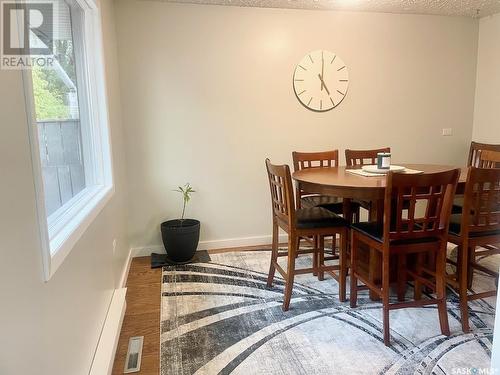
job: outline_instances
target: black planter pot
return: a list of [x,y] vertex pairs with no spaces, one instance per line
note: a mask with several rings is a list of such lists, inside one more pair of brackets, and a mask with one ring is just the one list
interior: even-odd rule
[[189,261],[194,255],[198,246],[200,230],[200,223],[198,220],[190,219],[185,219],[183,220],[177,219],[168,221],[161,223],[161,231],[163,243],[169,259],[174,262],[180,263]]

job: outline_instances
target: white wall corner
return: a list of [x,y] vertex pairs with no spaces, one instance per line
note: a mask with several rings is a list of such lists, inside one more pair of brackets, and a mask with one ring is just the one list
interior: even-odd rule
[[123,321],[126,309],[126,288],[121,288],[114,291],[112,299],[104,324],[99,340],[98,344],[90,370],[89,375],[111,375],[117,347]]

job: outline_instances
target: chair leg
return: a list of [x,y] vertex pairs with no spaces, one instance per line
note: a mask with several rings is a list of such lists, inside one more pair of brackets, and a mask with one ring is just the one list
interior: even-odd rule
[[[379,283],[381,279],[381,273],[380,275],[381,267],[381,257],[379,252],[373,248],[369,248],[369,256],[368,275],[369,281],[375,284]],[[373,301],[380,301],[380,296],[374,291],[370,289],[369,292],[370,299]]]
[[324,236],[317,236],[319,237],[318,244],[318,280],[323,282],[324,278],[324,272],[322,269],[324,266],[324,253],[325,249],[324,242]]
[[317,250],[319,245],[318,244],[319,241],[318,236],[314,236],[313,239],[313,245],[314,247],[312,255],[313,271],[313,276],[317,276],[318,274],[318,250]]
[[457,250],[463,252],[460,258],[459,271],[459,294],[460,306],[462,325],[462,329],[464,333],[468,333],[470,331],[468,315],[468,310],[467,287],[468,258],[466,253],[468,246],[460,246]]
[[457,282],[457,286],[453,286],[454,289],[458,294],[459,292],[460,275],[462,262],[463,253],[461,249],[461,246],[456,246],[456,255],[457,253],[456,265],[454,266],[455,270],[455,281]]
[[356,275],[357,271],[357,261],[356,259],[358,242],[356,236],[352,230],[351,235],[351,255],[350,268],[351,266],[350,275],[350,307],[354,309],[357,305],[357,290],[358,292],[357,283],[357,279]]
[[347,268],[347,233],[349,232],[345,228],[340,235],[340,243],[339,266],[339,298],[340,302],[346,302],[346,290]]
[[295,247],[297,254],[296,252],[295,258],[298,258],[298,252],[300,249],[301,238],[302,237],[298,236],[296,238],[296,249]]
[[390,335],[389,312],[389,280],[390,272],[389,268],[390,257],[388,252],[384,251],[382,263],[382,292],[383,314],[383,325],[384,343],[386,346],[390,346]]
[[297,237],[297,253],[295,254],[295,258],[298,258],[299,257],[298,250],[300,250],[300,242],[301,238],[299,237]]
[[436,296],[438,300],[438,309],[440,325],[442,334],[446,336],[450,336],[450,333],[448,317],[446,301],[446,243],[440,250],[436,260],[436,268],[435,266],[436,274]]
[[407,273],[406,268],[406,254],[399,254],[398,257],[398,274],[397,297],[399,302],[400,302],[404,301],[406,292]]
[[272,285],[276,269],[275,265],[277,261],[278,255],[278,231],[279,229],[277,224],[273,223],[272,245],[271,260],[270,267],[268,275],[267,284],[268,287],[271,287]]
[[472,262],[475,262],[476,258],[475,253],[475,247],[470,247],[468,250],[467,255],[468,263],[467,282],[467,286],[470,290],[472,288],[473,280],[473,268],[471,265]]
[[[436,258],[436,254],[432,252],[430,252],[426,254],[427,256],[425,261],[427,262],[426,264],[429,269],[434,270],[436,269],[436,262],[440,260]],[[430,288],[426,286],[425,289],[426,292],[430,294],[434,293],[432,292],[434,291]],[[438,254],[437,254],[438,257],[440,255]],[[445,270],[446,272],[446,267]]]
[[337,253],[337,245],[336,236],[334,236],[336,235],[332,236],[332,254],[334,257]]
[[[415,300],[419,300],[421,299],[422,291],[422,285],[421,283],[417,278],[414,282],[414,298]],[[418,253],[417,256],[415,268],[415,273],[420,276],[422,275],[422,270],[423,258],[424,254],[422,253]]]
[[282,307],[283,311],[287,311],[289,308],[291,296],[293,287],[295,272],[296,248],[297,240],[294,234],[293,236],[289,236],[288,249],[288,258],[287,256],[288,262],[287,271],[285,283],[285,288],[283,305]]

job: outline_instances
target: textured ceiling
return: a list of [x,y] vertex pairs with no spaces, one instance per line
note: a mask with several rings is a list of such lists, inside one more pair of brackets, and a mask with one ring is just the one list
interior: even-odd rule
[[169,2],[222,5],[228,5],[248,7],[284,8],[301,9],[340,10],[381,12],[392,13],[428,14],[452,16],[481,17],[500,12],[500,0],[159,0]]

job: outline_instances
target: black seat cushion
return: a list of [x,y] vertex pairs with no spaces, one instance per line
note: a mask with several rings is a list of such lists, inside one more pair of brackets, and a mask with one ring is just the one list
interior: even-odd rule
[[[453,214],[450,218],[449,233],[456,236],[459,236],[461,232],[461,225],[462,215],[458,214]],[[498,231],[491,231],[471,232],[469,233],[469,237],[482,237],[496,235],[500,235],[500,230],[496,230]]]
[[[306,196],[301,199],[301,206],[305,208],[318,207],[322,207],[336,214],[343,214],[343,199],[338,197],[334,197],[321,195],[315,195],[313,196]],[[351,202],[351,210],[356,211],[361,205],[357,202]]]
[[[355,223],[351,225],[351,229],[360,232],[374,240],[381,243],[383,242],[383,225],[375,222],[363,222],[359,223]],[[394,245],[407,244],[424,243],[437,241],[439,239],[432,237],[422,238],[402,240],[396,240],[390,242]]]
[[296,214],[297,228],[302,229],[308,229],[323,228],[332,227],[347,226],[349,225],[347,221],[341,217],[321,207],[314,207],[308,208],[297,209]]
[[[352,201],[352,205],[354,205],[354,207],[362,207],[366,209],[366,210],[370,210],[372,206],[371,201],[360,200],[358,201]],[[410,202],[408,201],[404,201],[403,204],[403,209],[409,209],[410,205]]]
[[327,209],[327,210],[339,215],[343,214],[343,203],[341,202],[339,203],[334,203],[321,205],[318,207],[321,207]]
[[[319,206],[328,210],[337,214],[343,214],[343,204],[341,201],[341,203],[329,204],[325,204]],[[351,201],[351,211],[354,212],[360,209],[360,205],[358,202],[355,202]]]

